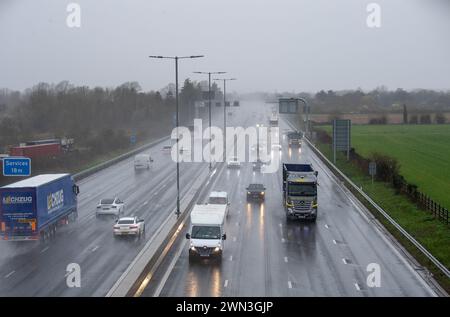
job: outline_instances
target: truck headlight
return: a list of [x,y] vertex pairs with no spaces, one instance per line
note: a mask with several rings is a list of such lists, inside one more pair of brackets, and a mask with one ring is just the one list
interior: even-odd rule
[[215,246],[214,252],[219,252],[220,251],[220,247],[218,245],[216,248]]

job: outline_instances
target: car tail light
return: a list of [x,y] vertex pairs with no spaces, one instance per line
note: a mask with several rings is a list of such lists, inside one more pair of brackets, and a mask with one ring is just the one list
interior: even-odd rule
[[131,228],[129,229],[135,229],[139,227],[135,225],[133,225],[129,227]]
[[120,226],[113,226],[114,229],[120,229]]
[[116,209],[118,207],[116,206],[111,206],[111,208]]

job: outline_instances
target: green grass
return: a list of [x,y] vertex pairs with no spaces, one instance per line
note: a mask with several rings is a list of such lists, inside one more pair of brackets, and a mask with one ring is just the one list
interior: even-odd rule
[[[346,161],[345,155],[339,154],[337,160],[337,165],[339,169],[351,179],[354,183],[360,187],[398,223],[417,240],[442,263],[448,268],[450,265],[450,230],[447,225],[433,218],[431,214],[419,209],[405,196],[396,194],[394,190],[389,184],[381,182],[375,182],[372,184],[371,178],[364,173],[356,166]],[[444,289],[450,293],[450,280],[444,275],[418,250],[405,238],[380,214],[373,208],[367,204],[366,205],[383,225],[394,235],[422,265],[427,266]],[[327,144],[316,144],[320,151],[331,160],[332,155],[331,146]],[[362,197],[358,197],[362,201]]]
[[[450,125],[354,125],[352,128],[352,145],[359,154],[367,158],[374,152],[378,152],[388,155],[397,159],[400,164],[400,172],[406,179],[410,183],[417,185],[420,191],[426,194],[436,201],[450,209]],[[322,128],[331,134],[331,126],[326,126]]]

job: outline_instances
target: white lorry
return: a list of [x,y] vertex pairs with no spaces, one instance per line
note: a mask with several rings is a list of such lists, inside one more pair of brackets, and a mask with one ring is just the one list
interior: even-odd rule
[[226,240],[226,236],[225,227],[228,208],[228,204],[196,204],[193,209],[190,216],[191,223],[188,234],[186,232],[186,238],[190,240],[189,249],[189,260],[191,261],[196,258],[209,258],[214,257],[221,260],[224,247],[224,240]]

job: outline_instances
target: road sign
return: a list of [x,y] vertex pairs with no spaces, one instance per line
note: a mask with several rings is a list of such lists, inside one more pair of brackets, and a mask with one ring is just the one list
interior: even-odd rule
[[30,176],[31,174],[31,160],[30,158],[20,157],[8,157],[3,159],[3,175],[6,176]]
[[133,146],[136,142],[136,135],[134,134],[133,133],[130,137],[130,142]]
[[335,119],[333,122],[333,149],[334,163],[336,163],[336,151],[347,151],[347,159],[349,159],[349,155],[351,146],[351,120],[347,120]]
[[376,162],[372,161],[369,164],[369,175],[374,176],[376,175]]
[[284,98],[280,98],[279,101],[279,113],[282,114],[294,114],[298,113],[298,99]]

